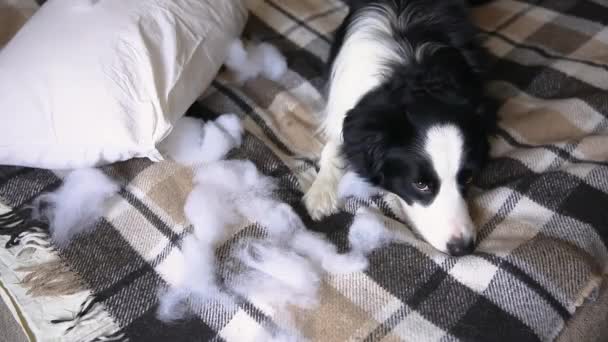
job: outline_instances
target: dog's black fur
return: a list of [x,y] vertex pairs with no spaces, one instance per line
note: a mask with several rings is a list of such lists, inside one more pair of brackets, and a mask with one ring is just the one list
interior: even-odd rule
[[[450,123],[461,129],[465,140],[464,161],[458,179],[463,195],[472,177],[482,168],[488,157],[489,144],[488,137],[494,130],[496,121],[494,106],[483,94],[483,75],[486,56],[476,39],[477,31],[468,19],[468,7],[459,0],[352,0],[350,13],[337,31],[329,62],[331,64],[338,54],[350,24],[359,15],[365,15],[365,10],[381,5],[391,8],[397,15],[392,23],[393,35],[387,44],[408,44],[414,51],[425,44],[428,48],[423,49],[419,56],[403,56],[403,62],[388,64],[384,83],[364,96],[355,108],[348,112],[343,124],[343,156],[350,168],[372,183],[399,195],[403,200],[410,204],[415,201],[423,204],[432,201],[440,182],[419,147],[426,131],[434,125]],[[411,185],[419,182],[428,185],[431,191],[421,192]]]

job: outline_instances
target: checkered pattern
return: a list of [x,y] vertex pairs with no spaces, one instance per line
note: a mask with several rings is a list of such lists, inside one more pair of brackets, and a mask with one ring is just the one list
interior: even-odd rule
[[[266,174],[278,178],[281,198],[293,206],[311,228],[331,230],[330,239],[343,251],[348,250],[347,230],[358,207],[369,206],[390,225],[402,231],[402,239],[370,254],[370,267],[363,273],[327,276],[320,291],[320,306],[311,312],[298,312],[296,316],[303,334],[317,341],[377,340],[442,341],[465,340],[545,341],[554,339],[582,300],[592,293],[593,283],[608,271],[608,119],[608,28],[608,6],[599,1],[583,0],[524,1],[498,0],[473,10],[473,16],[482,31],[484,42],[495,57],[487,91],[502,102],[500,131],[493,142],[493,160],[477,182],[471,203],[474,218],[480,228],[480,243],[474,255],[454,259],[437,252],[409,231],[395,198],[389,196],[366,202],[356,199],[347,200],[343,211],[319,223],[311,222],[300,202],[304,190],[312,183],[321,142],[314,132],[315,113],[322,107],[323,71],[333,33],[348,9],[338,0],[251,0],[251,18],[245,33],[246,38],[274,43],[287,57],[290,70],[279,82],[257,79],[238,87],[222,74],[189,114],[209,119],[222,112],[236,112],[243,118],[247,132],[242,146],[229,157],[252,160]],[[93,234],[79,238],[59,253],[64,261],[83,278],[131,341],[217,340],[245,341],[256,336],[263,340],[275,334],[281,320],[244,299],[236,308],[202,309],[195,318],[169,325],[156,320],[157,289],[165,284],[166,266],[190,227],[181,209],[192,186],[192,170],[167,162],[154,164],[145,160],[134,160],[106,167],[105,171],[123,183],[122,192]],[[0,166],[0,199],[9,206],[20,207],[61,182],[57,175],[49,171]],[[229,244],[243,237],[261,234],[263,227],[245,226]],[[230,245],[219,249],[220,260],[226,260]]]

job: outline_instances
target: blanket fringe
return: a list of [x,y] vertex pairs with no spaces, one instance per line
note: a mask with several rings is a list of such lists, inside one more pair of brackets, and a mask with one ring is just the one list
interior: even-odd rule
[[48,233],[31,233],[24,235],[21,239],[21,245],[20,249],[16,252],[16,257],[21,257],[21,255],[28,251],[32,250],[41,251],[46,251],[47,253],[51,253],[56,250],[51,243],[49,237]]
[[31,209],[27,208],[22,208],[20,209],[14,209],[3,214],[0,214],[0,224],[1,224],[14,219],[26,217],[30,217],[29,216],[31,212]]
[[97,337],[94,339],[89,342],[125,342],[129,341],[129,338],[128,338],[126,333],[121,329],[120,330],[104,335]]
[[52,320],[51,321],[52,324],[72,323],[65,331],[66,334],[74,329],[79,325],[87,321],[95,319],[97,316],[102,314],[103,310],[103,305],[101,305],[102,297],[95,295],[89,295],[81,305],[79,310],[76,314],[71,317],[69,317]]
[[[22,286],[28,289],[27,293],[33,297],[40,296],[52,296],[71,295],[84,291],[88,291],[86,286],[79,276],[75,273],[61,260],[57,259],[42,264],[18,268],[17,271],[22,272],[30,272],[22,279]],[[90,294],[82,303],[77,311],[69,317],[59,318],[50,321],[51,324],[70,324],[65,328],[64,335],[74,331],[78,328],[101,320],[112,319],[106,312],[102,302],[106,297],[100,295]],[[119,332],[114,322],[112,330],[97,337],[98,341],[126,341],[126,334]]]
[[23,237],[29,233],[42,233],[48,231],[48,224],[39,220],[32,219],[32,208],[26,207],[24,208],[16,208],[4,214],[0,215],[0,235],[10,236],[9,240],[6,243],[5,247],[10,248],[19,245]]
[[[35,219],[37,205],[14,208],[12,211],[0,214],[0,235],[10,236],[5,248],[19,246],[14,254],[16,258],[29,251],[43,251],[42,255],[49,255],[52,259],[43,263],[15,268],[15,271],[26,273],[21,282],[21,286],[27,290],[27,295],[33,297],[49,297],[71,295],[89,291],[81,277],[75,272],[59,257],[50,237],[48,223]],[[106,322],[104,331],[98,331],[100,336],[85,338],[85,340],[100,342],[128,341],[127,335],[114,321],[106,311],[102,302],[105,297],[97,295],[88,295],[76,313],[70,317],[56,319],[51,321],[52,324],[70,324],[65,329],[64,334],[70,333],[79,335],[84,332],[79,330],[90,324],[99,324],[100,320]]]
[[28,289],[27,294],[35,297],[69,295],[74,294],[86,290],[81,278],[59,259],[36,265],[17,268],[16,271],[29,273],[22,279],[22,286]]

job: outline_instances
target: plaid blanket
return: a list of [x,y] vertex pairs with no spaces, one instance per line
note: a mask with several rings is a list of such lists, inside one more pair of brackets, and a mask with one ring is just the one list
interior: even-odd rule
[[[242,147],[230,154],[230,158],[252,160],[262,172],[278,179],[280,199],[292,205],[311,229],[330,228],[329,238],[342,251],[348,251],[347,230],[358,208],[367,206],[388,224],[403,231],[404,239],[372,252],[366,272],[325,277],[320,292],[320,306],[311,312],[298,311],[295,318],[303,335],[315,341],[471,340],[540,341],[554,340],[578,307],[593,295],[600,281],[608,271],[608,135],[608,39],[608,4],[597,0],[498,0],[474,9],[473,16],[493,57],[488,93],[500,100],[500,130],[493,142],[492,161],[476,183],[471,202],[474,219],[479,227],[479,245],[473,255],[457,258],[442,255],[410,232],[394,197],[387,196],[366,201],[350,198],[341,212],[318,223],[310,222],[300,201],[316,173],[315,164],[322,142],[315,134],[316,114],[322,106],[324,60],[328,54],[332,34],[346,13],[346,4],[336,0],[249,0],[251,15],[244,37],[256,41],[268,41],[278,46],[288,59],[289,71],[278,83],[258,78],[239,87],[221,74],[189,114],[209,119],[228,111],[243,117],[246,133]],[[79,237],[67,248],[56,250],[69,272],[74,272],[93,294],[74,318],[84,318],[97,304],[110,315],[118,330],[99,339],[154,341],[210,340],[243,341],[270,338],[277,330],[277,319],[245,299],[237,308],[203,308],[194,318],[169,324],[156,320],[157,290],[164,285],[163,272],[168,260],[191,228],[182,211],[192,185],[192,170],[169,162],[153,163],[146,160],[132,160],[103,168],[123,185],[119,196],[93,234]],[[40,194],[61,185],[61,174],[44,170],[0,166],[0,202],[19,209]],[[13,232],[7,246],[20,245],[32,231]],[[247,224],[237,235],[245,236],[265,228]],[[219,259],[228,248],[220,248]]]

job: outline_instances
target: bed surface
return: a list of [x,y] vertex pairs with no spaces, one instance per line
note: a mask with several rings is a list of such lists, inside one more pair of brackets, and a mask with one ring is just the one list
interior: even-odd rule
[[[321,141],[315,134],[315,117],[322,107],[323,61],[327,55],[332,34],[346,13],[346,6],[339,0],[250,0],[251,16],[244,35],[248,39],[274,43],[287,57],[290,71],[277,83],[259,78],[237,86],[228,75],[221,74],[189,114],[209,119],[219,113],[234,112],[243,118],[246,131],[243,146],[229,155],[232,159],[251,159],[262,172],[279,180],[281,199],[293,206],[306,223],[334,228],[329,237],[342,251],[348,250],[346,235],[357,209],[367,207],[384,220],[387,226],[402,232],[400,240],[373,252],[366,272],[325,277],[320,292],[321,303],[316,310],[297,312],[299,330],[314,341],[379,340],[424,340],[561,341],[606,339],[608,296],[602,283],[608,271],[608,48],[608,4],[594,0],[517,1],[497,0],[473,10],[474,18],[493,57],[488,93],[500,101],[500,129],[492,144],[492,162],[476,182],[471,204],[481,240],[474,255],[458,258],[444,256],[416,237],[404,224],[404,215],[391,195],[368,200],[348,198],[341,213],[312,224],[299,200],[314,178]],[[60,250],[46,244],[44,235],[29,230],[17,236],[0,236],[0,244],[15,242],[0,250],[0,284],[11,297],[2,297],[9,310],[0,309],[0,318],[14,316],[30,335],[40,340],[93,340],[100,338],[137,341],[210,340],[242,341],[275,334],[282,326],[279,318],[245,301],[235,309],[202,309],[194,319],[168,324],[156,320],[157,290],[163,284],[162,269],[190,228],[182,209],[192,185],[192,170],[170,162],[153,163],[146,160],[133,160],[102,168],[121,183],[120,197],[95,231]],[[0,166],[0,213],[28,204],[35,196],[61,185],[62,172]],[[0,1],[0,28],[4,17],[31,14],[36,4],[21,10],[4,10]],[[265,229],[252,223],[241,228],[240,237],[258,234]]]

